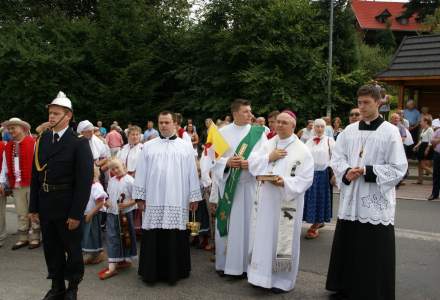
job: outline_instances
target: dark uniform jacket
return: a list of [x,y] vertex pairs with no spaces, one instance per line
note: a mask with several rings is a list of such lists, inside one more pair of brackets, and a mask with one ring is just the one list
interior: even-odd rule
[[[57,143],[53,143],[53,131],[45,131],[41,136],[39,141],[36,145],[36,149],[33,162],[29,209],[30,213],[39,213],[40,217],[47,220],[54,219],[65,219],[69,218],[80,220],[83,216],[85,208],[89,199],[93,177],[93,168],[94,166],[92,153],[87,139],[79,136],[70,128],[68,128]],[[43,188],[44,183],[59,189],[47,192]],[[45,165],[43,170],[40,169]]]

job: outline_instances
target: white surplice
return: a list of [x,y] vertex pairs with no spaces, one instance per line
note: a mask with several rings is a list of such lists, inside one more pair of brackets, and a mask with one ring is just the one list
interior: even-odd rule
[[[394,224],[396,198],[395,187],[403,178],[407,170],[408,165],[398,128],[385,121],[375,131],[359,130],[359,122],[351,124],[339,135],[332,155],[331,166],[334,171],[337,183],[340,188],[340,194],[338,218],[341,219],[366,223],[387,225]],[[376,182],[366,182],[364,175],[347,185],[341,181],[348,168],[371,166],[376,177]]]
[[[250,172],[255,175],[273,174],[281,176],[284,181],[284,187],[278,187],[268,182],[262,183],[259,188],[255,205],[256,211],[255,224],[251,230],[250,245],[251,260],[248,269],[248,280],[251,284],[267,288],[276,288],[288,291],[294,288],[298,271],[300,248],[300,239],[304,200],[304,194],[313,182],[314,162],[311,154],[306,145],[293,134],[290,138],[281,140],[276,136],[265,144],[264,148],[250,157],[249,168]],[[286,246],[291,246],[292,262],[290,271],[275,272],[273,266],[276,259],[277,247],[284,240],[291,242]],[[280,212],[283,207],[294,208],[293,230],[288,231],[291,236],[286,236],[283,231],[279,237]],[[287,157],[269,164],[269,155],[275,148],[285,149],[288,153]]]
[[170,139],[157,137],[145,143],[137,163],[136,174],[134,188],[134,199],[140,199],[146,201],[142,228],[146,230],[153,229],[173,229],[186,230],[189,214],[189,202],[201,201],[202,199],[197,169],[192,145],[185,141],[179,138]]
[[133,173],[137,170],[136,169],[137,161],[141,153],[143,148],[143,144],[141,143],[137,143],[139,144],[133,145],[127,144],[123,146],[121,150],[118,152],[117,156],[123,163],[127,169],[128,172]]
[[[216,270],[224,271],[225,274],[232,275],[240,275],[247,271],[247,265],[249,232],[250,218],[252,203],[255,198],[256,188],[256,181],[254,176],[250,174],[248,170],[242,170],[237,187],[235,192],[229,220],[228,236],[220,237],[218,230],[215,230],[216,258]],[[231,157],[242,140],[249,132],[251,125],[238,126],[234,122],[218,130],[231,148],[220,158],[216,162],[212,169],[213,179],[215,183],[212,193],[217,192],[223,195],[227,179],[230,174],[230,169],[225,173],[227,160]],[[263,133],[260,139],[254,147],[251,153],[258,150],[267,140],[266,135]],[[215,203],[219,197],[210,197],[210,201]]]

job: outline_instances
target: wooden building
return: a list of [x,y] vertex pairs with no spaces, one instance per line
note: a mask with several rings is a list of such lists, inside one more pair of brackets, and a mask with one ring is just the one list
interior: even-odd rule
[[398,104],[400,108],[404,107],[405,102],[409,99],[414,99],[419,109],[424,106],[429,107],[430,112],[436,119],[440,114],[440,34],[428,35],[405,37],[396,52],[388,68],[376,76],[376,80],[386,83],[390,85],[398,86],[399,89]]

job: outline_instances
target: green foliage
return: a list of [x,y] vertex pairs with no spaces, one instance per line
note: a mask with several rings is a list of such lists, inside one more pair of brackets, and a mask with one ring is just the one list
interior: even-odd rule
[[390,53],[395,51],[397,45],[396,42],[395,37],[391,29],[388,27],[387,29],[383,30],[377,32],[375,36],[375,44],[380,46],[381,48]]
[[[211,0],[197,12],[198,20],[191,12],[191,0],[156,0],[46,1],[40,7],[31,1],[8,0],[9,7],[0,13],[0,120],[18,115],[36,125],[46,119],[46,106],[61,89],[72,99],[77,119],[103,120],[105,125],[114,120],[143,124],[162,110],[178,111],[200,122],[205,117],[222,118],[228,113],[231,100],[240,96],[252,100],[255,115],[266,114],[272,110],[289,108],[298,112],[301,119],[314,118],[325,114],[327,76],[328,28],[328,10],[326,1],[312,3],[307,0]],[[347,1],[336,2],[335,14],[334,58],[332,100],[335,115],[345,115],[353,104],[353,97],[358,86],[386,66],[385,62],[388,58],[381,49],[368,47],[357,42],[352,12],[347,7]]]
[[411,0],[403,6],[406,8],[406,9],[403,15],[407,17],[411,16],[415,13],[418,13],[419,18],[423,21],[425,20],[426,16],[434,14],[435,9],[440,7],[440,0]]
[[425,29],[430,32],[433,33],[440,33],[440,8],[437,8],[432,15],[428,15],[425,19],[424,23],[423,24]]
[[374,46],[367,45],[359,42],[360,55],[360,69],[364,73],[366,78],[374,78],[375,75],[381,71],[385,70],[388,66],[391,60],[391,56],[392,54],[386,51],[378,45]]

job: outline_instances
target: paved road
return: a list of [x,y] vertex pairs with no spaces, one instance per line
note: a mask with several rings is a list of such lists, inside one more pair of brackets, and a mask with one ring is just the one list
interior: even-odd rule
[[[334,228],[334,224],[329,224],[321,233],[320,239],[310,241],[302,239],[300,271],[295,291],[282,295],[273,295],[263,290],[251,287],[245,281],[218,277],[213,269],[213,265],[209,260],[209,254],[201,250],[192,250],[193,270],[190,278],[179,282],[177,286],[170,287],[166,284],[158,284],[152,287],[144,284],[138,279],[135,267],[107,281],[100,281],[97,277],[97,272],[105,265],[87,267],[84,281],[80,287],[80,299],[211,299],[327,299],[328,293],[324,290],[325,280]],[[396,228],[397,244],[397,299],[440,299],[440,290],[438,281],[440,277],[440,201],[431,202],[410,200],[398,200]],[[11,235],[4,247],[0,248],[0,300],[41,299],[50,284],[44,278],[46,274],[42,249],[32,250],[22,249],[12,252],[10,248],[15,237]],[[16,227],[15,215],[11,207],[7,215],[8,229],[12,233]]]

